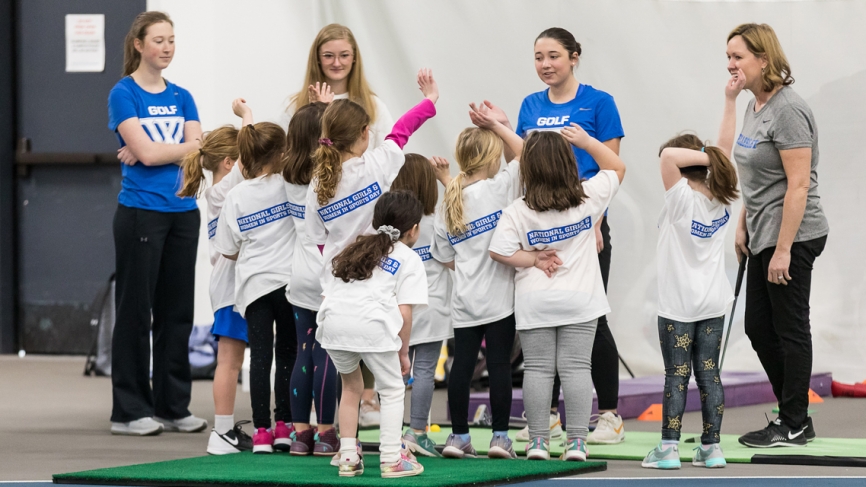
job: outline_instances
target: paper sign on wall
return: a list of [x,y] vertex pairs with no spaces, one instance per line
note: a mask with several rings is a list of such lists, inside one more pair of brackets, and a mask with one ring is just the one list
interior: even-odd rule
[[105,58],[104,24],[105,18],[104,14],[66,14],[65,19],[66,59],[66,72],[104,72]]

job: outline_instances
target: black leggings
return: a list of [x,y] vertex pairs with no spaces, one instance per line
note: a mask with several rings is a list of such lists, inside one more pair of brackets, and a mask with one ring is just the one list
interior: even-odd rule
[[[270,376],[271,366],[275,356],[276,368],[274,389],[275,401],[274,420],[288,423],[292,421],[290,402],[290,378],[297,354],[297,343],[292,308],[286,298],[285,288],[280,288],[257,299],[247,307],[245,318],[247,322],[249,343],[251,351],[250,374],[250,389],[254,428],[267,428],[271,427],[270,402]],[[276,343],[274,339],[274,323],[276,323]]]
[[293,305],[298,349],[298,354],[291,377],[291,403],[293,420],[302,423],[310,423],[311,407],[315,404],[318,424],[333,425],[335,416],[337,385],[337,371],[325,350],[321,348],[321,344],[315,339],[317,327],[316,318],[317,312]]
[[486,340],[486,361],[489,378],[491,411],[493,422],[492,427],[493,431],[508,431],[512,397],[511,353],[513,348],[515,335],[515,319],[513,314],[505,318],[491,323],[465,328],[455,328],[455,353],[448,384],[448,400],[453,434],[465,434],[470,432],[468,426],[470,386],[482,340]]
[[[619,373],[618,352],[615,340],[609,327],[606,316],[600,316],[598,321],[591,358],[591,373],[593,384],[596,390],[599,410],[614,410],[618,407]],[[610,231],[607,218],[602,221],[601,229],[604,245],[602,252],[598,254],[599,263],[605,290],[607,289],[611,260],[611,246]],[[561,383],[558,373],[555,378],[551,405],[551,409],[558,408]]]

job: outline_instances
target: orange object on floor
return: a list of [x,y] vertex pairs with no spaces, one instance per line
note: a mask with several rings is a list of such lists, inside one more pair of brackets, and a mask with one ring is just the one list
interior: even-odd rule
[[811,389],[809,389],[809,404],[822,403],[824,402],[823,398],[822,398],[816,393]]
[[645,410],[636,420],[643,421],[662,421],[663,417],[663,413],[662,404],[653,404]]

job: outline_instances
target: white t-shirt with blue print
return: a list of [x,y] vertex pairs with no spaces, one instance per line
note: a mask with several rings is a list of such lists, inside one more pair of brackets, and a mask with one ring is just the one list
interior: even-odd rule
[[216,184],[206,189],[204,195],[207,202],[207,212],[208,220],[207,224],[209,244],[210,261],[213,267],[209,290],[212,307],[214,312],[222,308],[233,305],[235,301],[235,262],[224,257],[214,246],[218,223],[224,202],[229,191],[242,182],[244,178],[239,167],[236,163],[231,171]]
[[[184,142],[184,124],[189,121],[199,121],[199,116],[192,95],[186,90],[166,80],[166,89],[159,93],[151,93],[144,90],[129,76],[122,78],[112,89],[108,98],[109,129],[115,132],[122,148],[126,145],[116,128],[123,122],[132,118],[137,118],[145,132],[155,142],[169,144],[180,144]],[[182,198],[175,195],[182,187],[182,170],[176,163],[150,167],[138,162],[134,166],[121,165],[123,177],[118,202],[124,206],[162,212],[183,212],[197,209],[196,199],[191,197]]]
[[311,185],[302,185],[286,183],[286,190],[288,202],[296,233],[296,239],[292,265],[292,275],[287,297],[291,304],[312,311],[318,311],[322,301],[322,289],[320,279],[324,263],[322,255],[315,244],[310,241],[307,235],[306,220],[306,203],[309,193],[313,191]]
[[434,223],[435,236],[430,251],[435,260],[445,263],[453,261],[455,268],[452,291],[451,314],[454,328],[464,328],[495,322],[514,313],[514,268],[494,261],[490,258],[488,248],[503,211],[520,195],[519,174],[519,162],[513,161],[492,178],[473,183],[463,188],[464,219],[470,229],[459,235],[448,234],[443,217],[437,217]]
[[582,204],[563,211],[552,210],[541,212],[530,209],[521,197],[505,210],[489,246],[490,251],[508,257],[520,250],[555,250],[563,263],[551,278],[536,267],[518,268],[515,277],[515,309],[516,329],[521,330],[577,324],[591,321],[610,312],[599,265],[594,228],[619,188],[619,179],[614,171],[605,170],[581,184],[587,197]]
[[692,322],[724,316],[728,306],[733,300],[733,292],[725,271],[725,237],[729,228],[735,224],[729,207],[690,188],[687,178],[682,178],[665,193],[665,203],[659,219],[659,237],[657,251],[659,305],[658,312],[659,316],[681,322]]
[[398,305],[413,305],[413,313],[428,304],[428,289],[424,265],[417,253],[398,240],[389,255],[383,258],[369,279],[346,282],[340,279],[334,279],[323,289],[324,299],[317,315],[318,328],[316,338],[325,350],[339,350],[357,352],[390,352],[399,351],[402,345],[399,333],[404,323]]
[[[580,84],[575,99],[559,104],[551,102],[549,98],[548,89],[529,95],[524,99],[520,109],[516,130],[517,134],[524,138],[532,131],[543,130],[558,130],[576,122],[592,137],[602,142],[625,136],[617,107],[612,96],[589,85]],[[599,172],[599,167],[595,160],[583,149],[572,147],[577,160],[579,176],[587,180]]]
[[217,225],[216,235],[213,241],[214,248],[223,255],[238,255],[235,267],[235,305],[243,317],[248,306],[257,299],[278,289],[285,288],[290,282],[295,236],[294,225],[286,195],[285,182],[281,174],[273,174],[245,180],[230,190],[226,197]]

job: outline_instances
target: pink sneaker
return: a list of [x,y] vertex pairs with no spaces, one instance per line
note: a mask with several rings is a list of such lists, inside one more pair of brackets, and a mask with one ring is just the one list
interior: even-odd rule
[[253,453],[273,453],[274,437],[271,429],[262,428],[258,428],[255,433],[253,439]]
[[275,449],[281,451],[289,451],[292,443],[292,434],[295,430],[293,424],[287,425],[282,421],[277,421],[273,432],[274,436],[273,444]]

